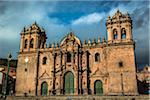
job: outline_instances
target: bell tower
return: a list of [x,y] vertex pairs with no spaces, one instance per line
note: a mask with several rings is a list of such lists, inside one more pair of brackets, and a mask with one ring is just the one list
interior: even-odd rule
[[16,76],[17,77],[16,82],[16,95],[24,96],[28,95],[32,96],[37,94],[37,80],[39,64],[39,59],[40,55],[38,51],[39,51],[38,49],[44,48],[46,41],[47,38],[44,29],[39,27],[36,22],[27,28],[24,28],[22,32],[21,33],[20,47],[20,51],[18,55],[17,73]]
[[20,49],[20,52],[32,51],[37,49],[40,48],[44,48],[46,42],[47,36],[46,38],[45,30],[39,27],[36,22],[34,23],[29,27],[27,28],[24,27],[23,31],[21,33]]
[[124,14],[123,14],[118,10],[115,14],[115,15],[111,17],[109,16],[108,16],[106,24],[108,37],[108,43],[116,42],[120,42],[122,41],[127,42],[132,41],[132,21],[130,15],[128,13]]

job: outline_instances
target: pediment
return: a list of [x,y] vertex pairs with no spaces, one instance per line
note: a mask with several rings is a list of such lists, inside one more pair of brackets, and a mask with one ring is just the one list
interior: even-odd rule
[[41,74],[42,75],[38,78],[41,79],[49,79],[50,77],[48,73],[47,73],[45,69],[45,72]]
[[93,72],[91,76],[99,76],[99,75],[104,77],[108,77],[108,73],[103,69],[104,70],[100,70],[97,66],[97,69],[94,71]]
[[71,32],[66,36],[64,37],[60,44],[60,46],[64,46],[65,45],[69,46],[74,45],[76,44],[81,45],[81,43],[79,39],[78,40],[77,36],[75,36],[73,32]]

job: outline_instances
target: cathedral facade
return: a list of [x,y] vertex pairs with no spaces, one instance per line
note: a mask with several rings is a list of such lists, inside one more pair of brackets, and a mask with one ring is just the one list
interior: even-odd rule
[[92,41],[89,40],[82,43],[76,35],[72,32],[68,33],[62,40],[61,42],[56,44],[52,44],[46,47],[46,39],[47,39],[45,31],[41,28],[35,23],[30,26],[31,27],[26,28],[25,27],[21,33],[20,50],[18,56],[18,60],[16,82],[16,95],[19,96],[29,95],[30,96],[38,96],[43,95],[41,96],[56,95],[90,95],[88,94],[97,95],[137,95],[136,67],[135,66],[135,55],[134,51],[135,45],[134,41],[132,37],[132,22],[131,18],[128,13],[123,15],[120,11],[117,11],[114,16],[108,17],[106,23],[108,40],[104,40],[106,39],[101,40],[98,38],[97,40],[93,39]]

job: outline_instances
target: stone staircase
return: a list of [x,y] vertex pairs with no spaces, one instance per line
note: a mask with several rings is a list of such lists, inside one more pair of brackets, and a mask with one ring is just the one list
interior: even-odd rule
[[35,96],[37,97],[33,96],[24,97],[22,96],[23,97],[19,96],[21,97],[17,96],[7,96],[6,100],[150,100],[148,95],[131,96],[97,96],[93,95],[79,96],[73,96],[69,95],[71,96]]

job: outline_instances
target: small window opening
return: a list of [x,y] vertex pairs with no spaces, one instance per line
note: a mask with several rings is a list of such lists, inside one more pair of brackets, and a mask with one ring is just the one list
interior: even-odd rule
[[100,61],[100,57],[99,53],[96,53],[95,56],[95,62],[99,62]]
[[28,40],[26,39],[25,41],[24,48],[27,48],[27,44]]
[[47,62],[47,58],[45,56],[43,59],[43,64],[44,66]]
[[115,40],[119,37],[118,36],[117,34],[114,34],[114,38]]
[[27,68],[25,68],[25,72],[27,72]]
[[31,39],[30,44],[30,48],[33,48],[34,41],[35,40]]
[[119,67],[123,67],[123,62],[121,62],[123,61],[119,62]]
[[116,29],[113,30],[114,39],[117,39],[118,38],[118,34]]
[[124,27],[121,31],[121,39],[125,39],[126,37],[126,31]]
[[71,53],[68,52],[67,55],[67,62],[71,62]]

